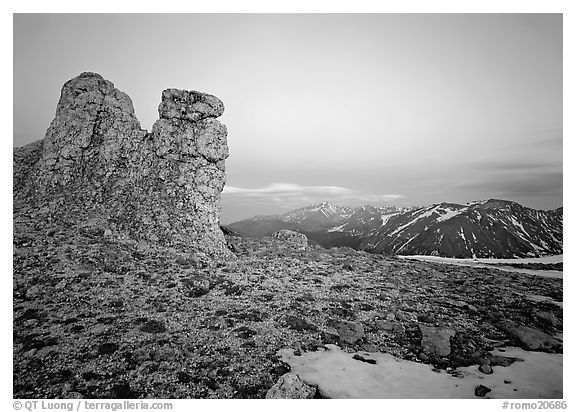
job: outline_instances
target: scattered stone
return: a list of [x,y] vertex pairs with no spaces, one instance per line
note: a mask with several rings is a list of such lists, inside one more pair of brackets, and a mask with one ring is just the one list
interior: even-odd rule
[[191,262],[186,259],[181,258],[177,258],[175,263],[184,268],[188,268],[191,267]]
[[541,311],[538,310],[533,312],[533,315],[538,322],[542,325],[547,328],[556,328],[558,327],[560,322],[559,322],[557,318],[553,313],[549,312]]
[[419,314],[417,317],[418,322],[430,323],[434,323],[435,322],[434,318],[429,315],[424,313],[425,314]]
[[140,393],[132,389],[128,383],[119,383],[121,384],[114,385],[111,390],[109,397],[113,399],[137,399]]
[[34,348],[25,352],[23,356],[28,358],[29,357],[33,357],[39,349]]
[[396,313],[395,311],[395,316],[398,321],[406,322],[410,320],[408,316],[403,312],[397,311]]
[[379,320],[377,320],[374,325],[374,326],[377,330],[381,330],[390,331],[394,329],[395,325],[395,323],[387,321]]
[[186,384],[191,382],[192,381],[192,377],[189,373],[182,371],[177,373],[177,378],[179,382],[184,383]]
[[354,271],[354,267],[349,263],[345,263],[342,267],[344,270],[349,271]]
[[304,318],[292,315],[288,315],[285,320],[286,326],[292,329],[299,331],[315,331],[319,329],[313,324],[309,322]]
[[42,289],[37,285],[35,285],[31,287],[26,291],[26,298],[29,299],[34,299],[38,297],[42,294]]
[[483,385],[479,385],[475,387],[475,396],[480,397],[484,397],[487,393],[491,392],[491,389]]
[[260,281],[260,276],[256,275],[249,275],[248,277],[248,281],[252,283],[259,283]]
[[344,342],[349,344],[353,344],[360,340],[364,337],[364,328],[362,324],[358,322],[346,321],[337,321],[333,323],[334,330],[336,330],[340,339]]
[[485,374],[492,374],[493,372],[492,367],[488,364],[481,364],[478,368],[479,371]]
[[459,300],[448,300],[447,303],[451,305],[459,308],[463,308],[467,307],[467,303],[463,301]]
[[502,326],[503,330],[516,342],[525,350],[552,352],[558,351],[562,344],[558,340],[542,331],[523,325],[521,325],[511,321],[507,321]]
[[368,303],[364,302],[360,302],[358,305],[358,308],[363,311],[370,311],[375,309],[376,308],[372,305]]
[[111,354],[118,350],[119,348],[118,344],[112,343],[106,343],[99,345],[98,352],[100,355],[107,354]]
[[148,320],[140,329],[141,331],[149,333],[161,333],[166,331],[166,328],[163,323],[157,320]]
[[56,284],[55,288],[58,289],[65,289],[67,284],[66,280],[64,279],[61,280],[61,281]]
[[210,282],[208,278],[201,276],[196,276],[188,279],[183,279],[182,282],[185,288],[185,294],[189,297],[193,298],[197,298],[207,294],[210,290]]
[[522,362],[525,360],[518,358],[511,357],[497,356],[490,356],[489,361],[490,365],[495,366],[507,367],[514,363],[515,362]]
[[423,325],[418,325],[422,335],[421,346],[424,352],[435,357],[445,357],[450,355],[451,351],[450,339],[455,336],[455,331],[451,329],[430,327]]
[[248,339],[257,334],[257,332],[251,329],[246,326],[241,326],[233,330],[235,331],[240,338],[244,339]]
[[353,357],[353,359],[361,361],[367,363],[371,364],[375,364],[377,363],[376,360],[372,359],[365,358],[360,355],[356,354]]
[[477,307],[471,304],[468,304],[467,307],[470,311],[474,312],[478,312],[480,310]]
[[298,375],[291,373],[287,373],[280,377],[274,386],[271,387],[266,394],[266,399],[312,399],[316,393],[316,388],[313,387],[306,384],[300,379]]
[[225,290],[224,294],[228,296],[232,295],[234,296],[238,296],[242,294],[243,292],[243,288],[241,285],[235,284],[233,285],[229,285],[225,287]]

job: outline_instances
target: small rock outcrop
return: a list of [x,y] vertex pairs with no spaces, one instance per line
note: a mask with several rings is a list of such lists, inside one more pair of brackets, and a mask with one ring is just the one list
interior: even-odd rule
[[308,245],[308,239],[305,235],[295,231],[285,229],[276,232],[271,235],[271,238],[279,240],[287,243],[300,249],[306,249]]
[[215,119],[223,113],[224,107],[219,98],[199,92],[173,89],[164,90],[158,111],[160,116],[149,133],[140,127],[130,98],[97,73],[84,73],[64,84],[54,118],[43,140],[14,150],[14,213],[31,207],[40,211],[44,218],[75,225],[97,216],[105,221],[105,228],[112,236],[132,238],[180,248],[192,253],[198,251],[213,256],[231,256],[219,226],[221,192],[225,182],[225,160],[228,155],[226,127]]
[[316,393],[316,388],[315,388],[304,383],[297,374],[291,373],[286,373],[278,379],[278,381],[268,391],[266,395],[266,399],[312,399]]

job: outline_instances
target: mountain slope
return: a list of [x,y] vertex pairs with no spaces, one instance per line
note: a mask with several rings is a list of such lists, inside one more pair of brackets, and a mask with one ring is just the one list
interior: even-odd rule
[[375,253],[410,255],[418,254],[451,257],[485,258],[490,257],[499,258],[529,257],[563,253],[563,208],[550,211],[535,210],[510,201],[491,199],[486,201],[478,201],[464,205],[445,203],[410,209],[404,209],[391,206],[383,207],[365,206],[353,209],[335,206],[325,203],[300,209],[281,216],[258,217],[234,223],[230,227],[245,235],[255,237],[266,236],[280,229],[290,229],[302,232],[325,247],[346,246]]
[[285,229],[300,231],[301,229],[297,223],[286,222],[279,216],[272,215],[270,216],[258,216],[229,224],[224,227],[241,234],[243,236],[253,238],[259,238],[271,235],[273,233],[280,230]]
[[280,215],[271,215],[257,216],[247,219],[229,224],[227,227],[240,233],[245,236],[257,238],[267,236],[279,230],[286,229],[310,233],[322,233],[326,230],[336,226],[353,213],[353,209],[324,202],[324,203],[305,207]]
[[282,220],[286,222],[297,224],[302,230],[313,231],[319,231],[328,227],[332,227],[343,221],[344,219],[353,214],[353,209],[347,207],[334,205],[327,202],[318,205],[310,206],[295,210],[282,215]]
[[420,254],[453,257],[483,257],[506,258],[536,256],[562,253],[562,214],[534,210],[509,201],[491,199],[487,201],[475,202],[465,206],[454,204],[443,203],[417,209],[394,217],[376,233],[366,238],[360,248],[376,253],[411,255]]

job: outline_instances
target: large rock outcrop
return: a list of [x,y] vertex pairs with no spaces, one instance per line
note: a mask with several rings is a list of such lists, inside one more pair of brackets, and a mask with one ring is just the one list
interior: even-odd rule
[[225,182],[224,161],[228,156],[226,127],[216,120],[224,111],[223,103],[216,97],[203,93],[173,89],[164,90],[158,111],[160,116],[150,133],[140,127],[129,96],[115,88],[113,84],[94,73],[83,73],[64,84],[54,118],[43,140],[14,150],[14,213],[30,208],[40,211],[44,218],[74,224],[96,217],[102,218],[113,236],[132,238],[204,253],[214,256],[230,256],[219,226],[221,192]]

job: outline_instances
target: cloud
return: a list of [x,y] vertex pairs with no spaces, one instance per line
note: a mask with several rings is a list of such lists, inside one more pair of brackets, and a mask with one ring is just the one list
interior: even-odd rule
[[240,196],[254,196],[278,194],[315,193],[321,194],[324,193],[333,195],[336,194],[344,194],[352,192],[350,189],[334,186],[306,186],[290,183],[273,183],[265,187],[259,188],[244,188],[232,186],[225,186],[222,194],[228,194]]
[[378,194],[374,195],[366,195],[350,196],[350,199],[357,199],[367,203],[376,203],[387,202],[402,199],[406,197],[404,195],[396,194]]
[[540,160],[528,161],[517,161],[489,160],[470,165],[472,169],[479,170],[483,170],[495,172],[509,172],[532,171],[536,173],[540,172],[545,169],[561,169],[561,158],[560,160],[560,164],[557,162]]
[[563,174],[560,172],[526,173],[519,174],[503,174],[483,175],[476,180],[458,185],[456,188],[461,189],[470,189],[483,192],[489,192],[496,196],[513,197],[561,196],[563,189]]
[[344,187],[334,186],[308,186],[291,183],[273,183],[266,186],[257,188],[245,188],[233,186],[225,186],[222,193],[224,199],[231,200],[243,204],[247,204],[251,202],[261,205],[266,204],[287,210],[296,208],[325,201],[344,205],[355,206],[367,204],[376,204],[389,202],[404,198],[405,196],[398,194],[375,194],[365,193]]

